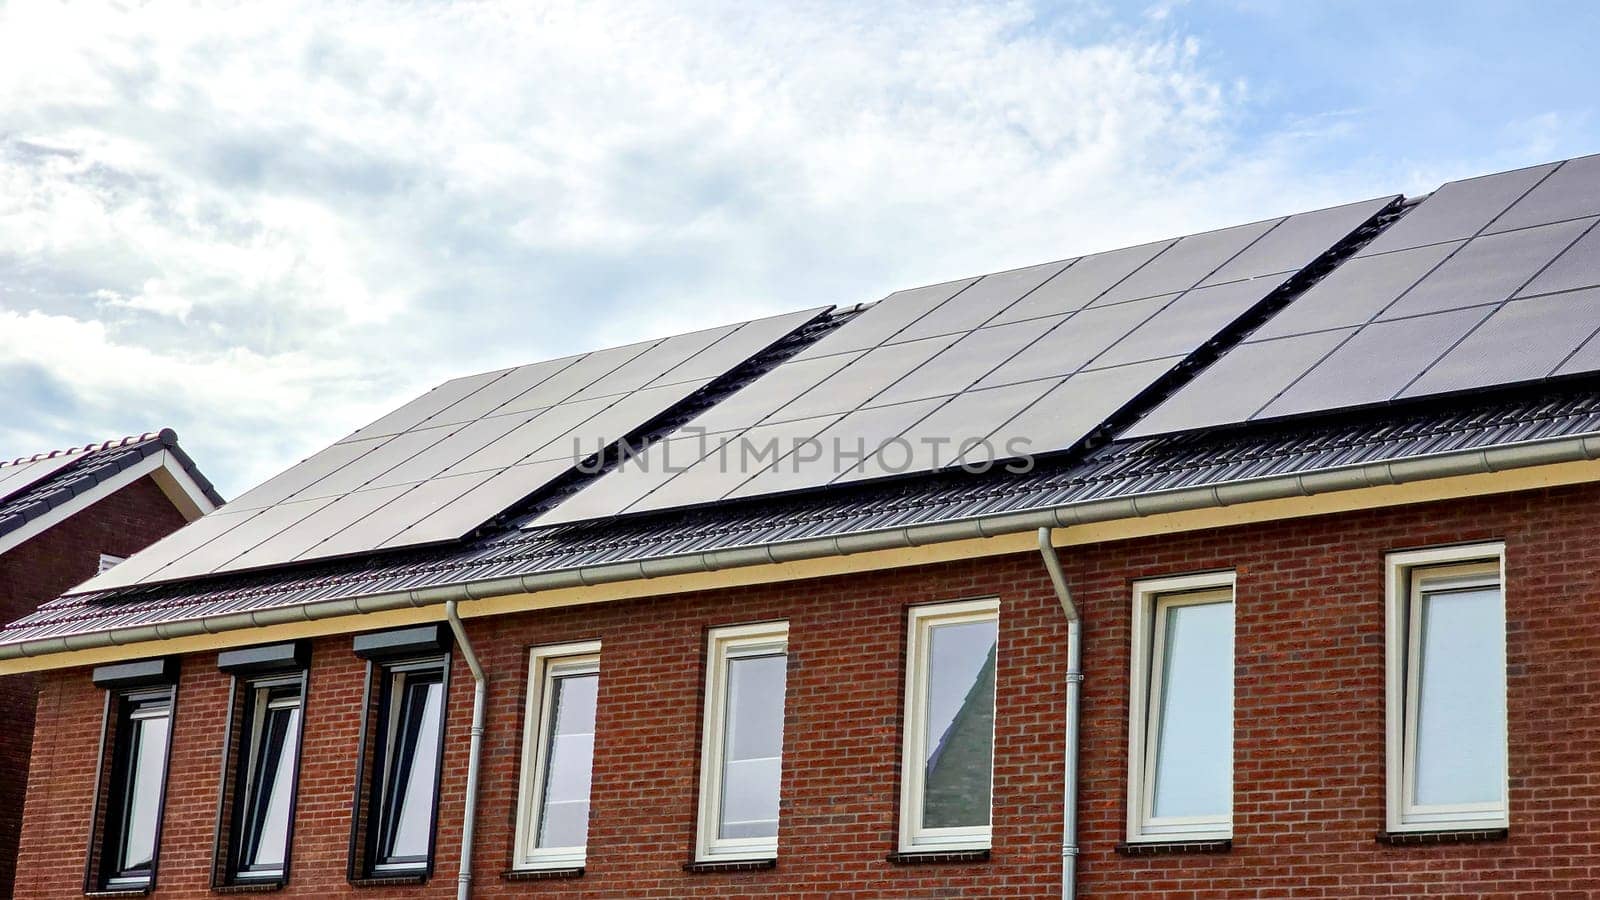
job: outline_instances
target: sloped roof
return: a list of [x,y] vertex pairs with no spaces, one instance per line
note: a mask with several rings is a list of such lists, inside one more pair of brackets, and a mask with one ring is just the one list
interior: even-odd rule
[[1199,433],[1112,442],[1078,460],[1045,461],[1029,473],[941,474],[809,495],[757,499],[615,521],[521,529],[514,518],[496,530],[458,546],[432,548],[186,583],[59,598],[4,629],[5,644],[240,613],[619,564],[636,564],[709,553],[1068,506],[1130,502],[1194,488],[1234,486],[1283,475],[1312,475],[1494,447],[1536,446],[1554,439],[1600,433],[1600,385],[1575,383],[1558,390],[1516,391],[1448,403],[1369,411],[1310,425],[1278,425],[1229,433]]
[[171,428],[130,436],[22,457],[0,462],[0,540],[78,498],[90,493],[148,457],[164,451],[169,452],[213,506],[221,506],[223,500],[178,442],[178,435]]
[[[555,478],[538,471],[539,489],[503,496],[498,513],[460,539],[394,549],[382,542],[354,546],[351,553],[249,570],[225,565],[242,551],[230,547],[165,579],[132,575],[87,585],[0,632],[0,656],[55,651],[66,636],[123,640],[123,630],[171,627],[183,634],[223,616],[231,629],[358,598],[367,604],[474,584],[493,589],[603,577],[640,577],[698,557],[722,565],[776,560],[801,543],[850,541],[915,528],[942,541],[962,530],[944,526],[1022,516],[1058,524],[1135,515],[1185,497],[1256,498],[1267,484],[1315,482],[1320,490],[1359,486],[1399,465],[1412,477],[1600,452],[1600,348],[1600,339],[1575,300],[1600,290],[1600,171],[1600,156],[1448,184],[1427,198],[1359,203],[1364,220],[1330,246],[1294,223],[1314,220],[1309,214],[894,294],[881,303],[805,314],[805,326],[716,376],[642,421],[626,437],[654,448],[732,408],[754,423],[782,375],[826,357],[850,357],[924,339],[903,336],[936,319],[928,331],[953,331],[944,348],[1025,306],[1063,272],[1084,272],[1072,288],[1053,287],[1043,304],[1053,309],[1076,292],[1076,310],[1125,312],[1141,303],[1152,312],[1111,336],[1091,336],[1102,354],[1144,334],[1150,346],[1125,355],[1153,373],[1101,410],[1056,409],[1073,420],[1030,471],[930,471],[873,481],[842,477],[786,493],[714,494],[718,502],[626,507],[626,514],[559,515],[575,497],[591,501],[622,475],[620,441]],[[1384,377],[1352,404],[1331,403],[1297,416],[1203,415],[1204,427],[1151,429],[1140,422],[1193,396],[1212,404],[1245,387],[1283,392],[1318,363],[1317,342],[1357,348],[1340,356],[1344,381]],[[1500,334],[1520,345],[1551,335],[1538,366],[1485,378],[1452,363],[1449,389],[1423,395],[1404,387],[1467,343],[1445,331],[1375,351],[1350,335],[1392,333],[1438,314],[1467,323],[1473,340]],[[451,438],[463,402],[492,417],[531,366],[453,381],[392,414]],[[1292,319],[1299,354],[1277,383],[1257,377],[1234,351],[1270,344],[1274,324]],[[217,526],[224,515],[174,539],[179,560],[247,520],[253,542],[274,540],[269,509]],[[1182,299],[1207,293],[1229,304],[1224,315],[1200,302],[1168,317]],[[1142,298],[1148,291],[1173,290],[1172,265],[1192,269],[1175,293]],[[1401,309],[1417,284],[1430,293],[1420,312]],[[1330,329],[1306,323],[1311,308],[1335,313]],[[1087,363],[1056,382],[1057,388],[1094,369]],[[1220,263],[1196,261],[1226,243]],[[1146,269],[1171,249],[1179,262]],[[966,297],[997,298],[993,311]],[[1248,256],[1247,275],[1226,274]],[[373,425],[340,443],[367,440]]]

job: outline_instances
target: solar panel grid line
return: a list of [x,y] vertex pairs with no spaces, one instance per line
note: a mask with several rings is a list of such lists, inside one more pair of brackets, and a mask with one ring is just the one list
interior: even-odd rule
[[[387,487],[404,487],[406,488],[388,499],[379,507],[371,510],[353,521],[347,522],[336,532],[332,533],[313,543],[312,547],[322,546],[342,532],[358,529],[367,519],[384,514],[392,506],[414,492],[421,485],[437,478],[453,464],[448,462],[432,465],[433,471],[416,473],[416,477],[410,478],[400,481],[386,481],[390,475],[445,444],[453,437],[486,421],[497,419],[511,419],[503,433],[484,441],[470,450],[469,454],[478,452],[521,425],[526,424],[539,418],[538,414],[521,422],[515,420],[522,418],[517,412],[502,416],[493,416],[464,423],[461,427],[444,434],[384,469],[373,474],[360,484],[341,495],[347,497],[359,494],[366,490],[372,490]],[[637,353],[628,356],[614,367],[594,377],[587,386],[574,390],[568,395],[568,399],[578,397],[583,391],[603,381],[606,377],[627,365],[638,360],[671,338],[661,341],[651,342]],[[264,537],[254,545],[244,548],[238,554],[210,570],[215,571],[230,567],[234,560],[249,559],[259,557],[261,548],[301,523],[294,522],[286,525],[280,531]],[[535,384],[529,386],[527,390],[535,390],[538,385],[546,383],[561,372],[570,371],[571,365],[558,368],[547,374]],[[404,441],[405,436],[427,432],[413,430],[394,436],[390,442]],[[593,414],[572,428],[578,428],[604,412],[604,408],[594,410]],[[503,381],[506,375],[482,385],[475,394]],[[422,426],[441,416],[447,415],[450,406],[422,422]],[[313,484],[291,497],[306,496],[308,491],[315,491],[317,485]],[[507,403],[511,402],[516,398],[509,398],[494,409],[500,409]],[[400,525],[394,533],[405,530],[409,525]],[[289,558],[299,559],[306,550]],[[674,367],[685,360],[677,360],[673,362]],[[457,403],[462,402],[474,395],[470,394]],[[311,515],[326,511],[320,508]],[[478,485],[474,484],[465,489],[470,490]],[[559,440],[559,436],[554,436],[551,441]],[[441,430],[450,426],[437,426]],[[545,408],[541,412],[547,412],[549,408]],[[352,460],[350,464],[354,464],[358,460]],[[556,405],[565,405],[563,401]],[[437,507],[431,512],[438,512]]]
[[[1494,305],[1493,311],[1431,362],[1429,366],[1403,386],[1391,399],[1401,397],[1422,377],[1457,347],[1467,341],[1487,323],[1493,320],[1497,314],[1516,298],[1519,292],[1535,281],[1538,277],[1559,259],[1561,255],[1574,246],[1600,223],[1598,218],[1573,239],[1558,253],[1527,278],[1503,300]],[[1560,363],[1550,369],[1549,375],[1560,368]],[[1570,352],[1576,352],[1577,346]]]
[[[519,465],[536,447],[504,469],[467,478],[440,478],[448,469],[554,409],[580,408],[561,434],[544,434],[540,448],[586,427],[598,433],[587,437],[617,439],[649,424],[672,405],[749,359],[751,346],[762,351],[827,311],[819,308],[598,351],[576,357],[451,380],[329,449],[269,482],[269,488],[252,499],[267,505],[249,510],[253,515],[224,517],[196,536],[192,546],[174,547],[171,557],[153,559],[140,576],[165,580],[313,558],[357,534],[371,538],[344,548],[352,552],[392,545],[395,535],[413,530],[418,519],[460,524],[469,515],[492,516],[526,495],[486,497],[473,492],[491,479],[511,490],[532,489],[573,466],[569,455],[531,465]],[[507,412],[540,388],[558,406]],[[720,358],[714,349],[735,334],[741,335]],[[630,417],[626,423],[604,415],[614,408]],[[433,528],[429,539],[460,538]],[[586,390],[598,396],[593,406],[580,398]],[[445,489],[455,490],[455,497],[435,496]],[[130,577],[141,570],[136,566],[123,570]],[[99,578],[85,588],[99,589]]]
[[[1094,360],[1099,359],[1124,340],[1130,335],[1148,323],[1163,312],[1181,299],[1190,290],[1194,290],[1194,285],[1199,285],[1222,269],[1222,267],[1226,266],[1248,250],[1261,240],[1288,220],[1288,215],[1283,218],[1278,219],[1261,231],[1261,234],[1256,235],[1233,253],[1212,266],[1208,271],[1202,272],[1187,290],[1182,291],[1168,300],[1168,302],[1159,307],[1155,307],[1144,319],[1140,320],[1124,330],[1122,334],[1109,343],[1101,344],[1101,351],[1097,352],[1090,359],[1069,372],[1061,373],[1062,377],[1056,384],[1050,388],[1046,388],[1039,397],[1034,397],[1030,402],[1019,410],[1006,417],[1004,421],[980,436],[969,436],[964,439],[971,439],[986,440],[1001,429],[1007,424],[1025,414],[1031,406],[1037,404],[1055,388],[1060,384],[1064,383],[1079,372],[1084,372],[1093,368]],[[838,484],[842,479],[849,480],[853,480],[857,477],[866,476],[866,472],[870,472],[874,467],[871,462],[882,458],[883,450],[874,454],[867,460],[845,472],[841,472],[836,476],[834,480],[830,480],[829,484]],[[950,402],[954,402],[955,397],[961,397],[958,393],[957,396],[953,397],[940,407],[936,408],[929,413],[916,423],[912,424],[908,428],[890,439],[898,441],[906,439],[907,434],[912,434],[915,430],[922,427],[924,423],[940,413]],[[1143,264],[1142,264],[1116,283],[1123,283],[1126,279],[1130,279],[1140,271],[1150,264],[1154,263],[1155,259],[1160,259],[1164,253],[1174,247],[1176,247],[1185,239],[1178,239],[1163,249],[1162,253],[1158,253]],[[989,376],[1015,357],[1013,353],[1013,357],[1008,357],[1008,359],[1002,360],[996,364],[994,368],[990,368]],[[1035,342],[1028,345],[1033,346],[1045,337],[1045,332],[1035,338]],[[1100,296],[1105,296],[1110,290],[1114,290],[1115,284],[1103,291]],[[1059,327],[1072,318],[1073,313],[1055,327]],[[1138,303],[1138,298],[1129,299],[1124,303]],[[980,377],[979,380],[967,385],[976,384],[981,384],[982,381]],[[955,464],[960,463],[960,460],[952,460],[949,464]],[[883,469],[882,464],[876,468]],[[1093,306],[1093,301],[1087,306]],[[1017,352],[1024,352],[1028,348],[1024,348],[1024,351]],[[1139,362],[1139,360],[1134,360],[1134,362]],[[943,436],[933,436],[937,438]],[[884,474],[881,470],[879,474]]]
[[[1566,160],[1559,163],[1539,182],[1486,226],[1484,233],[1492,233],[1586,217],[1600,209],[1600,153]],[[1546,207],[1542,213],[1538,210],[1541,203]],[[1556,209],[1549,209],[1553,202]]]
[[[1249,421],[1255,419],[1319,367],[1335,355],[1360,333],[1361,328],[1357,328],[1325,353],[1300,374],[1279,390],[1244,420]],[[1495,219],[1491,218],[1470,235],[1467,241],[1447,255],[1392,301],[1370,317],[1365,323],[1361,323],[1363,327],[1379,319],[1383,313],[1450,260],[1475,238],[1491,225]],[[1560,169],[1558,165],[1537,180],[1508,204],[1507,209]],[[1413,213],[1423,208],[1419,205]],[[1403,217],[1398,222],[1406,221]]]
[[[1075,258],[1015,268],[981,276],[965,289],[929,310],[911,322],[895,336],[895,340],[908,340],[970,331],[989,326],[999,317],[1056,278],[1079,260]],[[972,298],[986,293],[992,282],[1004,282],[1019,278],[1024,279],[1024,283],[1040,271],[1049,272],[1044,278],[1000,306],[993,308],[989,314],[971,325],[960,325],[959,311],[947,318],[956,318],[956,323],[944,324],[939,315],[944,311],[978,302]]]

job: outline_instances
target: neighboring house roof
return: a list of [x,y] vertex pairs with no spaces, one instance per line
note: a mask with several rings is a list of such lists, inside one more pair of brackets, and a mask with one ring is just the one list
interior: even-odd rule
[[[963,323],[1026,306],[1059,274],[1079,273],[1016,320],[1022,322],[1127,263],[1124,279],[1081,301],[1085,332],[1105,353],[1132,341],[1126,362],[1088,374],[1132,373],[1133,386],[1112,376],[1031,425],[1062,438],[1027,472],[942,471],[547,524],[619,483],[614,443],[597,473],[567,462],[508,464],[483,486],[508,477],[463,537],[422,546],[397,546],[381,490],[408,496],[421,485],[379,483],[390,471],[435,470],[449,462],[429,457],[457,435],[483,428],[503,442],[518,433],[499,416],[525,386],[559,378],[609,353],[641,359],[666,346],[716,345],[745,325],[453,380],[269,482],[277,499],[248,509],[225,509],[0,632],[0,659],[437,602],[938,542],[1600,456],[1600,156],[1452,183],[1424,199],[1361,204],[1364,223],[1330,245],[1315,213],[896,294],[867,306],[799,314],[803,324],[763,350],[754,340],[720,377],[694,369],[660,389],[682,400],[649,400],[624,437],[658,446],[730,409],[768,402],[788,374],[833,357],[901,347],[929,338],[894,337],[938,319],[924,331],[960,331]],[[291,528],[318,525],[347,549],[281,557],[299,562],[250,567],[228,564],[284,538]],[[1169,288],[1174,272],[1223,243],[1244,246],[1215,269],[1209,262],[1176,294],[1127,299]],[[576,385],[621,408],[654,376],[613,395]],[[342,492],[311,493],[318,479],[352,474]],[[972,399],[982,386],[963,372],[954,396]],[[1498,338],[1506,349],[1475,367],[1486,339]],[[1163,430],[1150,420],[1203,421],[1203,427]],[[1169,319],[1170,297],[1203,297]],[[1283,416],[1280,396],[1315,411]],[[1309,400],[1297,372],[1325,385]],[[1089,329],[1128,318],[1109,339]],[[961,408],[988,416],[986,396]],[[1036,356],[1073,355],[1070,341]]]
[[5,552],[148,474],[152,476],[190,521],[223,504],[223,499],[180,446],[175,431],[166,429],[0,462],[0,554]]

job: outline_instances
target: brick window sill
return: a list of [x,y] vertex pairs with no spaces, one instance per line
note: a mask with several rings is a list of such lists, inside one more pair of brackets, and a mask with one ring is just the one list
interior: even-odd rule
[[1192,854],[1217,854],[1231,852],[1233,845],[1232,838],[1219,840],[1200,840],[1161,842],[1125,842],[1117,844],[1115,848],[1117,853],[1128,856],[1181,855]]
[[276,892],[284,889],[286,883],[282,878],[249,882],[243,882],[213,886],[211,890],[216,894],[246,894]]
[[422,885],[426,883],[427,875],[419,873],[411,875],[374,876],[350,879],[349,883],[354,887],[368,888]]
[[968,864],[987,863],[991,857],[991,852],[988,848],[980,850],[892,852],[885,856],[888,862],[899,865],[958,864]]
[[152,888],[147,886],[141,888],[107,889],[87,891],[83,896],[93,898],[122,898],[145,897],[151,893]]
[[518,882],[573,879],[582,877],[585,872],[585,867],[573,867],[538,869],[516,869],[505,871],[500,875],[503,880],[511,882]]
[[683,871],[690,873],[722,873],[747,872],[768,870],[776,868],[777,862],[776,858],[718,861],[691,861],[684,864]]
[[1376,836],[1377,842],[1388,846],[1417,846],[1501,841],[1508,839],[1509,831],[1505,828],[1493,829],[1424,831],[1418,832],[1379,832]]

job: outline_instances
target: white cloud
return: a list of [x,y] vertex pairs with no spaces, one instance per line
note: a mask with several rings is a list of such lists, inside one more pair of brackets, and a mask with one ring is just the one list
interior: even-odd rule
[[1162,31],[1109,31],[1095,42],[1036,21],[1028,4],[795,5],[562,3],[339,5],[288,2],[224,7],[0,5],[0,371],[25,371],[38,389],[0,419],[0,438],[69,442],[170,424],[231,494],[444,377],[803,306],[874,299],[895,288],[1085,252],[1379,193],[1347,171],[1306,179],[1295,163],[1315,125],[1278,140],[1242,141],[1236,129],[1246,90],[1208,71],[1194,42]]

